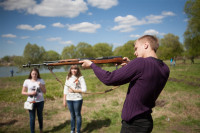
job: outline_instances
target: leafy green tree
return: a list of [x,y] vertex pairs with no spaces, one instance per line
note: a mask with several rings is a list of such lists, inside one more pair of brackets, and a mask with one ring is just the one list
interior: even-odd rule
[[11,57],[9,56],[5,56],[0,60],[3,62],[10,62],[11,61]]
[[27,63],[24,58],[23,56],[15,56],[14,59],[14,65],[18,67],[18,68],[22,68],[22,65]]
[[78,58],[76,50],[76,47],[73,45],[69,45],[71,46],[66,46],[63,50],[61,56],[62,59],[67,59]]
[[114,54],[115,56],[119,55],[117,56],[127,57],[132,60],[133,59],[135,58],[134,51],[134,45],[135,41],[133,40],[131,40],[129,41],[122,46],[120,46],[116,48],[115,47]]
[[80,42],[76,47],[77,55],[79,58],[85,58],[94,57],[95,55],[95,50],[94,52],[93,47],[89,44],[84,42]]
[[179,37],[169,33],[170,34],[167,34],[163,37],[165,38],[160,39],[160,46],[157,52],[158,57],[161,59],[168,59],[176,57],[175,58],[178,56],[181,56],[184,50],[183,51],[183,46],[179,41]]
[[113,54],[112,50],[113,46],[108,44],[109,43],[98,43],[94,45],[93,48],[95,52],[95,57],[101,57],[112,56]]
[[39,63],[43,61],[43,56],[45,52],[45,49],[42,47],[37,46],[39,45],[33,44],[28,43],[25,47],[23,54],[24,58],[26,62],[37,63]]
[[190,58],[192,63],[194,63],[194,58],[200,55],[200,1],[198,0],[188,0],[185,5],[185,6],[184,10],[188,17],[188,25],[186,30],[184,34],[184,44],[187,51],[187,54]]
[[52,50],[45,52],[44,55],[44,60],[46,61],[50,61],[59,60],[60,59],[60,55],[56,52]]

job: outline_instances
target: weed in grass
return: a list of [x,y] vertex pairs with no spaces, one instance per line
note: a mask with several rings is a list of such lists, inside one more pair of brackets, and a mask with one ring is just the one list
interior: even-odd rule
[[117,100],[113,100],[115,101],[112,101],[112,106],[118,106],[119,104]]
[[162,130],[166,128],[166,124],[167,120],[166,122],[167,117],[165,116],[160,116],[162,117],[155,118],[154,121],[154,127],[155,127],[160,130]]
[[196,126],[200,128],[200,120],[198,120],[192,117],[193,116],[188,116],[187,118],[182,120],[181,123],[182,125],[189,126]]

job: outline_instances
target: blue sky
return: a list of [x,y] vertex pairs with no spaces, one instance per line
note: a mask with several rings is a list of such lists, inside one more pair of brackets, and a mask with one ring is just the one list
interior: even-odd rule
[[157,35],[160,39],[166,34],[171,33],[179,37],[180,42],[183,43],[183,33],[185,32],[187,25],[187,18],[185,13],[184,15],[184,7],[186,0],[0,0],[0,54],[0,58],[8,55],[11,56],[16,55],[23,56],[23,51],[27,43],[36,44],[44,47],[46,51],[53,50],[60,54],[65,46],[76,45],[80,42],[85,42],[91,45],[104,42],[107,43],[112,44],[114,48],[122,45],[130,40],[134,40],[145,34],[150,34]]

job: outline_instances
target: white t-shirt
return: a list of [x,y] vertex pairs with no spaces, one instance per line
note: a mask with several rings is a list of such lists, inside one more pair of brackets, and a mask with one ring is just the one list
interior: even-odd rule
[[29,79],[26,79],[24,82],[23,87],[24,87],[28,88],[28,92],[35,91],[36,87],[37,89],[37,94],[34,96],[28,96],[27,101],[32,102],[32,101],[39,102],[44,101],[43,92],[42,92],[40,87],[39,86],[38,82],[39,82],[44,85],[45,83],[43,79],[37,79],[37,81],[33,81]]
[[66,100],[76,101],[77,100],[81,100],[82,98],[82,94],[80,93],[71,93],[67,90],[69,90],[69,87],[75,89],[80,89],[83,91],[81,92],[86,92],[87,88],[86,89],[86,84],[84,79],[83,76],[79,77],[77,81],[77,77],[73,75],[67,80],[66,79],[64,90],[64,94],[66,94]]

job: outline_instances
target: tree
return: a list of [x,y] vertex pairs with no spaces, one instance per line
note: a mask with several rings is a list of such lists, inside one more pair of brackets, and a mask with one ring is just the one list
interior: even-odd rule
[[116,48],[115,47],[114,54],[115,56],[119,55],[117,56],[127,57],[132,60],[133,59],[135,58],[134,51],[134,45],[135,41],[133,40],[131,40],[129,41],[122,46],[120,46]]
[[190,58],[193,64],[194,62],[194,58],[200,55],[200,7],[200,1],[198,0],[188,0],[185,5],[185,6],[184,10],[188,17],[188,25],[186,30],[184,34],[184,44],[187,51],[187,54]]
[[158,57],[161,59],[168,59],[176,57],[182,55],[182,53],[184,50],[183,51],[183,46],[179,41],[179,37],[169,33],[165,35],[164,34],[164,38],[160,39],[160,47],[157,52]]
[[84,42],[80,42],[76,47],[77,55],[79,58],[83,58],[94,57],[95,55],[95,51],[94,51],[92,46],[89,44]]
[[37,46],[36,44],[32,44],[28,43],[25,47],[24,51],[23,56],[26,62],[37,63],[39,63],[43,61],[43,56],[45,52],[45,49],[42,47]]
[[11,57],[9,56],[5,56],[0,60],[3,62],[10,62],[11,61]]
[[15,56],[14,58],[14,62],[15,66],[19,67],[17,68],[22,68],[22,65],[28,63],[26,62],[25,61],[25,60],[23,56]]
[[61,59],[67,59],[78,58],[76,50],[76,47],[73,45],[69,46],[67,46],[63,49],[61,57],[63,58]]
[[112,56],[113,54],[112,50],[113,46],[108,44],[109,43],[98,43],[94,45],[93,48],[95,52],[95,57],[101,57]]
[[47,61],[59,60],[60,59],[60,55],[56,52],[52,50],[45,52],[44,56],[44,60]]

